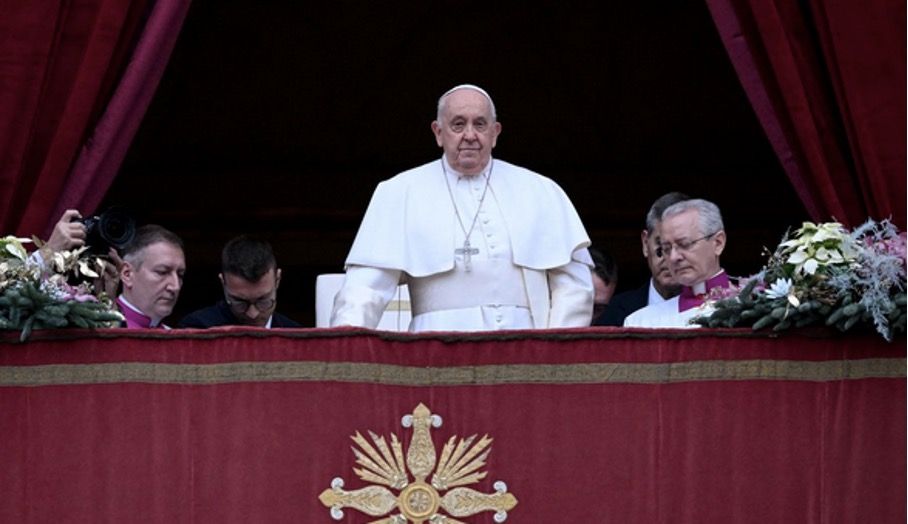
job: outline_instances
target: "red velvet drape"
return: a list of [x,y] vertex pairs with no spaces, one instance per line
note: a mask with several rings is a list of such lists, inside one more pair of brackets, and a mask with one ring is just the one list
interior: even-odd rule
[[[83,214],[92,212],[106,191],[156,87],[188,7],[188,0],[38,0],[25,2],[4,2],[0,9],[0,143],[0,231],[22,235],[46,235],[65,207],[79,207]],[[100,119],[101,128],[93,128]]]
[[[357,479],[350,435],[398,435],[407,451],[413,431],[401,427],[401,418],[422,402],[443,419],[441,427],[431,429],[437,454],[450,436],[488,435],[493,441],[485,468],[489,475],[471,487],[487,494],[500,479],[519,500],[507,523],[904,522],[906,505],[905,340],[887,343],[877,336],[783,337],[740,330],[623,331],[606,329],[478,334],[397,334],[344,330],[270,330],[222,328],[204,331],[145,332],[130,330],[36,332],[29,344],[17,344],[15,332],[0,338],[0,522],[259,522],[334,523],[317,497],[338,476],[350,491],[372,483]],[[379,520],[348,508],[343,523],[361,523]],[[492,523],[490,513],[458,520]]]
[[48,219],[43,231],[50,231],[55,223],[66,209],[75,208],[87,213],[97,208],[114,179],[143,117],[153,97],[175,44],[190,4],[189,0],[156,0],[150,12],[138,42],[132,51],[130,60],[102,116],[95,127],[90,138],[84,142],[77,160],[71,170],[55,207]]
[[0,16],[0,79],[0,159],[0,231],[22,235],[41,234],[60,194],[68,172],[91,124],[105,104],[98,99],[108,95],[126,55],[121,49],[131,46],[147,1],[143,0],[94,0],[74,1],[38,0],[26,2],[3,2]]
[[906,45],[906,3],[881,0],[830,2],[819,0],[796,2],[781,0],[706,0],[727,51],[757,115],[798,194],[813,219],[825,221],[833,217],[851,227],[869,218],[883,219],[889,217],[904,230],[906,215]]

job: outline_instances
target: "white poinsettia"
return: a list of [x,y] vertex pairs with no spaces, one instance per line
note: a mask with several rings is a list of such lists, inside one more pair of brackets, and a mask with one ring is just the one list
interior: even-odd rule
[[814,275],[822,268],[832,265],[849,264],[854,262],[860,250],[843,226],[836,222],[816,224],[804,222],[801,228],[796,231],[794,237],[781,244],[783,254],[787,255],[786,263],[793,265],[794,275]]
[[716,301],[712,315],[696,319],[698,324],[711,327],[732,327],[751,324],[754,330],[769,328],[780,330],[827,324],[845,332],[858,324],[872,324],[888,342],[905,332],[906,254],[906,235],[887,219],[881,222],[869,220],[850,231],[835,222],[816,224],[806,222],[797,230],[786,233],[785,239],[771,254],[767,265],[734,298]]

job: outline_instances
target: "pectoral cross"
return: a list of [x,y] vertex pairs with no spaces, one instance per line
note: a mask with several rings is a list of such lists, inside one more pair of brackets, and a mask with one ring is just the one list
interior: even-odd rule
[[463,255],[464,267],[467,272],[471,271],[471,256],[479,253],[479,248],[472,248],[468,238],[464,242],[463,247],[455,249],[455,255]]

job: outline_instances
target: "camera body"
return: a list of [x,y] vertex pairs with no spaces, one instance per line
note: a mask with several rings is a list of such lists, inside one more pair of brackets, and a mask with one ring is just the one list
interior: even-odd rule
[[136,226],[133,217],[122,208],[114,207],[108,209],[99,215],[82,219],[81,223],[86,227],[86,244],[89,248],[89,252],[99,255],[106,255],[112,246],[119,252],[134,238]]

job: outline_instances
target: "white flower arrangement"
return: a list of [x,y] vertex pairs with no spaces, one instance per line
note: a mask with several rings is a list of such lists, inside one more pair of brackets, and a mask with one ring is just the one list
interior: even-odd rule
[[820,267],[839,264],[850,264],[855,262],[859,249],[855,241],[841,224],[835,222],[829,223],[815,224],[808,222],[804,222],[801,228],[795,232],[795,237],[780,244],[780,255],[787,256],[787,263],[793,265],[793,273],[803,275],[814,275]]
[[48,262],[39,255],[30,257],[25,247],[32,240],[10,236],[0,238],[0,330],[20,330],[20,340],[25,341],[30,335],[33,329],[73,327],[92,328],[117,326],[123,319],[110,298],[104,292],[96,292],[88,279],[97,279],[104,273],[106,262],[99,257],[87,254],[87,248],[52,253]]
[[852,231],[835,222],[816,224],[806,222],[792,235],[786,234],[762,271],[728,294],[716,298],[713,314],[695,320],[703,326],[728,327],[752,325],[753,329],[772,328],[776,330],[819,324],[836,327],[844,331],[863,324],[872,324],[880,334],[888,340],[906,331],[906,238],[888,219],[881,222],[870,220]]

